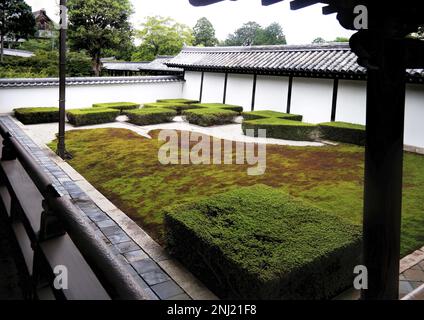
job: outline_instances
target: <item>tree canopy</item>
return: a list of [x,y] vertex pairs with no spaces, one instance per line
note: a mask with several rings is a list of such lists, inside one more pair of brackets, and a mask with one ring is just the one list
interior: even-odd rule
[[215,29],[211,22],[206,18],[204,17],[200,19],[199,19],[193,29],[194,42],[192,43],[196,46],[203,46],[208,47],[217,45],[218,41],[215,35]]
[[287,44],[286,39],[281,25],[275,22],[264,28],[256,22],[252,21],[246,23],[232,34],[225,40],[224,45],[231,46],[240,46],[263,45],[278,45]]
[[32,12],[32,8],[23,0],[2,0],[0,3],[0,26],[1,48],[0,50],[1,62],[4,62],[4,39],[7,37],[14,40],[25,39],[35,34],[35,20]]
[[151,61],[158,55],[177,55],[185,45],[192,45],[194,39],[192,29],[185,25],[177,22],[173,19],[169,17],[153,16],[155,17],[147,17],[141,26],[142,28],[136,32],[136,36],[141,42],[133,56],[133,60],[146,61]]
[[86,50],[92,59],[94,75],[99,76],[101,71],[101,57],[108,50],[122,50],[132,42],[132,28],[129,19],[133,12],[132,6],[130,0],[68,0],[69,18],[69,32],[71,47],[77,50]]

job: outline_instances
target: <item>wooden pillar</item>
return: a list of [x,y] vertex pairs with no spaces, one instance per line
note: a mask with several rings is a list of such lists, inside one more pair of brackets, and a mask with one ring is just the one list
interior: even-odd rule
[[228,73],[225,73],[224,87],[223,100],[223,104],[226,104],[227,89],[228,79]]
[[254,111],[255,109],[256,94],[257,80],[257,74],[254,74],[253,83],[252,96],[251,107],[251,111]]
[[336,121],[337,104],[338,94],[339,79],[334,79],[333,91],[332,106],[331,120],[332,122]]
[[373,64],[377,66],[368,69],[367,104],[367,122],[365,164],[365,188],[363,238],[364,243],[363,262],[368,269],[369,283],[369,288],[362,291],[362,298],[366,300],[391,300],[398,299],[399,289],[400,234],[401,228],[402,181],[403,165],[405,89],[405,73],[406,67],[403,63],[405,56],[404,46],[401,41],[386,39],[382,36],[374,41],[376,51],[373,56]]
[[204,77],[204,72],[202,72],[201,75],[201,83],[200,90],[199,101],[202,102],[203,94]]
[[288,89],[287,102],[287,106],[286,113],[290,114],[291,110],[292,91],[293,80],[293,76],[290,76],[289,79]]

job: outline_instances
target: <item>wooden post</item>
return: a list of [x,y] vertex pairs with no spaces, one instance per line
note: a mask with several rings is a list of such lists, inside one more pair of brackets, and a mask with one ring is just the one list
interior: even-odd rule
[[339,81],[338,79],[334,79],[333,91],[332,106],[331,120],[332,122],[336,121],[337,104],[338,94],[338,89]]
[[203,94],[204,77],[204,72],[202,72],[201,75],[201,81],[200,92],[199,101],[202,102]]
[[225,73],[224,87],[223,100],[223,104],[226,104],[227,89],[228,81],[228,73]]
[[405,77],[406,68],[404,64],[405,56],[404,44],[400,41],[387,39],[383,37],[376,39],[375,47],[378,51],[373,54],[373,63],[376,67],[368,68],[367,109],[367,131],[365,159],[365,186],[363,239],[364,243],[363,262],[368,269],[369,283],[369,288],[362,291],[362,298],[366,300],[394,300],[399,298],[399,272],[401,216],[404,133]]
[[257,80],[257,74],[254,74],[253,83],[252,95],[251,108],[252,113],[255,109],[256,94]]
[[290,76],[289,79],[288,89],[287,102],[287,106],[286,113],[290,114],[291,112],[291,106],[292,94],[293,76]]
[[61,10],[61,17],[62,19],[60,23],[60,41],[59,48],[60,46],[59,69],[59,129],[58,140],[57,153],[62,159],[66,159],[65,134],[65,129],[66,107],[66,57],[67,25],[66,10],[67,0],[60,0]]

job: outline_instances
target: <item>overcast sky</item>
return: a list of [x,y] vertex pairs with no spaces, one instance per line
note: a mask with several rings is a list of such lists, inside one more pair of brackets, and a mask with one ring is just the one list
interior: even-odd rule
[[[353,33],[342,28],[339,24],[335,15],[323,16],[319,5],[296,11],[290,11],[288,0],[266,7],[262,6],[260,0],[251,0],[225,1],[206,7],[194,7],[190,5],[188,0],[131,0],[135,9],[135,13],[131,20],[136,28],[145,17],[154,15],[169,16],[192,27],[200,17],[206,17],[213,23],[219,39],[223,40],[231,33],[244,23],[250,21],[255,21],[264,26],[276,21],[282,25],[289,44],[307,44],[317,37],[321,37],[327,40],[333,40],[339,36],[348,37]],[[57,15],[59,0],[25,0],[35,11],[44,7],[52,18]]]

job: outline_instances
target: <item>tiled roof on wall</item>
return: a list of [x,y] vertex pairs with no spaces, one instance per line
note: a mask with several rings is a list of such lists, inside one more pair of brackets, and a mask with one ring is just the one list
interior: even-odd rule
[[[122,84],[152,83],[177,82],[182,81],[181,77],[173,76],[140,76],[136,77],[83,77],[67,78],[67,86],[90,85],[99,85]],[[59,78],[47,78],[27,79],[29,78],[22,79],[16,78],[14,79],[0,79],[0,88],[29,87],[50,87],[59,86]]]
[[[329,43],[325,44],[299,45],[264,46],[238,47],[188,47],[183,49],[181,53],[167,63],[168,66],[182,68],[186,70],[195,70],[225,72],[267,74],[320,77],[332,77],[364,79],[368,71],[357,63],[357,56],[351,50],[348,43]],[[422,81],[424,77],[424,70],[408,70],[409,80],[416,78]]]

